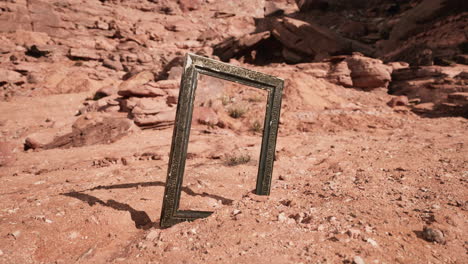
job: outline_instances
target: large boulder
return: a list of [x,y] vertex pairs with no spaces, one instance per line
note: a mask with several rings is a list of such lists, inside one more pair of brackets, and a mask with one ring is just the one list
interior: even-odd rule
[[72,127],[72,132],[56,138],[54,140],[43,147],[44,149],[57,148],[67,148],[98,144],[108,144],[118,140],[134,131],[135,127],[132,121],[124,114],[120,116],[115,114],[113,115],[97,113],[87,113],[76,120]]
[[353,86],[358,88],[367,89],[372,89],[382,87],[387,87],[391,80],[392,67],[384,64],[381,60],[365,57],[359,54],[354,54],[346,59],[347,64],[351,72],[351,77],[353,82]]
[[312,58],[319,56],[319,57],[324,58],[331,54],[338,53],[338,52],[351,49],[351,44],[341,37],[329,30],[320,26],[295,19],[289,18],[286,18],[274,20],[272,34],[277,39],[283,44],[285,48],[289,49],[304,56],[308,56]]
[[28,135],[25,139],[24,144],[25,149],[44,149],[56,139],[67,134],[71,133],[72,129],[69,125],[54,127],[43,129]]
[[342,37],[329,29],[312,22],[308,22],[288,17],[283,18],[267,18],[258,21],[257,29],[258,33],[254,33],[240,37],[229,39],[219,44],[214,46],[214,54],[220,57],[222,60],[227,61],[231,58],[247,57],[251,56],[251,51],[256,50],[257,57],[261,54],[268,59],[268,57],[281,57],[288,63],[295,63],[315,61],[320,61],[332,55],[348,54],[354,51],[369,55],[374,53],[373,49],[368,46],[353,40]]

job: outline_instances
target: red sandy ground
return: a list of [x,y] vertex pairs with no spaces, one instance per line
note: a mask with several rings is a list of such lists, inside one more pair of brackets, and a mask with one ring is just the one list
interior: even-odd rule
[[[208,218],[159,230],[159,220],[172,132],[172,128],[140,131],[109,145],[98,145],[67,149],[19,152],[13,165],[0,169],[0,263],[342,263],[360,262],[358,256],[367,263],[467,263],[467,197],[468,158],[467,120],[462,118],[422,118],[405,111],[395,112],[383,103],[389,96],[382,92],[367,92],[351,91],[366,100],[373,100],[383,106],[358,110],[325,110],[320,113],[319,122],[307,124],[299,130],[285,122],[280,127],[271,196],[262,198],[251,193],[255,185],[259,134],[196,126],[192,130],[186,176],[181,204],[182,208],[213,210],[214,214]],[[16,133],[19,139],[30,129],[45,125],[46,117],[58,123],[70,121],[86,94],[70,94],[28,98],[16,97],[10,102],[0,102],[2,133]],[[227,166],[216,155],[231,153],[235,148],[251,154],[253,161],[237,166]],[[445,236],[446,244],[431,243],[421,238],[424,225],[441,230]],[[120,161],[123,156],[131,162],[126,166]],[[155,160],[145,158],[144,153],[151,153]]]

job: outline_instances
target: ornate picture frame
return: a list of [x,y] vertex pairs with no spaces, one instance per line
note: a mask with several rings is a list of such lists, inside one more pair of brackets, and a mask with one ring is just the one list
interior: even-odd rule
[[213,212],[205,211],[196,211],[178,210],[179,206],[191,125],[198,75],[202,74],[221,79],[268,91],[267,101],[260,155],[256,186],[256,195],[269,195],[271,186],[273,166],[275,155],[275,150],[279,123],[282,94],[284,83],[282,79],[262,73],[239,67],[197,55],[188,53],[185,58],[180,88],[171,148],[160,222],[161,228],[169,227],[180,222],[193,220],[209,216]]

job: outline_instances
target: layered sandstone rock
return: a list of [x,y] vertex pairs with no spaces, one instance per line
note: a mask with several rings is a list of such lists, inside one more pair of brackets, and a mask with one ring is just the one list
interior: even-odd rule
[[355,54],[345,59],[351,72],[351,77],[353,81],[353,86],[358,88],[369,89],[377,88],[382,87],[387,87],[391,80],[392,67],[386,65],[380,60],[365,57],[359,54]]

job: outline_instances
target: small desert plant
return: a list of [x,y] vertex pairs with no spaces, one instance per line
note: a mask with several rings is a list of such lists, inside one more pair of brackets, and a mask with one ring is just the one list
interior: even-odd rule
[[231,101],[231,98],[227,95],[223,95],[221,98],[222,105],[224,106],[228,105]]
[[229,154],[225,156],[225,165],[230,166],[236,166],[242,164],[248,163],[249,162],[251,158],[249,154]]
[[257,133],[262,131],[262,123],[261,125],[260,121],[256,120],[251,124],[250,130]]
[[228,111],[229,116],[233,118],[238,118],[243,117],[248,110],[245,107],[237,105],[229,108]]

